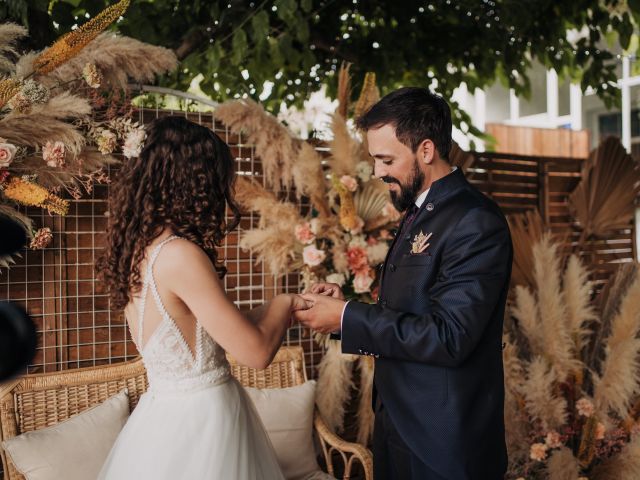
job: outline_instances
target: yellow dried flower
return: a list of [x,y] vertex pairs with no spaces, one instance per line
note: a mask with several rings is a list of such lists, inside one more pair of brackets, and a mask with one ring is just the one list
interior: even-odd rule
[[27,206],[35,206],[47,209],[51,213],[66,215],[69,207],[69,202],[53,194],[43,187],[34,183],[23,180],[17,177],[13,177],[4,188],[4,194],[7,198]]
[[34,69],[37,73],[43,74],[51,72],[77,54],[89,43],[94,39],[112,23],[125,13],[130,3],[130,0],[121,0],[120,2],[107,8],[83,25],[61,37],[49,48],[40,54],[33,63]]
[[21,81],[11,78],[6,78],[0,82],[0,109],[7,104],[7,102],[21,90],[22,85]]
[[378,88],[376,85],[376,76],[374,72],[366,72],[362,89],[355,107],[355,117],[358,118],[368,110],[372,105],[378,101],[380,97]]
[[340,223],[345,230],[351,231],[357,229],[359,218],[357,215],[352,193],[345,186],[335,175],[332,175],[332,182],[333,186],[339,195],[340,201],[340,210],[339,215]]

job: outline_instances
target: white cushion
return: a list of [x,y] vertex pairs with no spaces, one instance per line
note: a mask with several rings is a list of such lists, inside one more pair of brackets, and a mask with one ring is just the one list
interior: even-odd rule
[[301,385],[287,388],[261,389],[245,387],[257,410],[275,450],[278,462],[287,480],[300,480],[312,478],[318,478],[319,470],[313,443],[313,422],[316,382],[312,380]]
[[129,415],[128,391],[124,390],[100,404],[56,425],[39,430],[25,433],[5,441],[1,444],[20,473],[28,480],[87,480],[96,478],[113,444]]

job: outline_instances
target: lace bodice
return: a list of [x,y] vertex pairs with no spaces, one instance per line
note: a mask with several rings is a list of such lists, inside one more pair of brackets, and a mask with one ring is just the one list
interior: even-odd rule
[[[189,347],[182,333],[167,311],[158,292],[153,273],[153,266],[163,246],[167,243],[180,237],[170,236],[155,247],[150,257],[143,282],[138,315],[138,336],[134,341],[143,358],[147,373],[151,391],[188,391],[222,383],[230,378],[230,368],[224,351],[197,322],[196,329],[195,356]],[[162,320],[143,346],[144,316],[149,289]]]

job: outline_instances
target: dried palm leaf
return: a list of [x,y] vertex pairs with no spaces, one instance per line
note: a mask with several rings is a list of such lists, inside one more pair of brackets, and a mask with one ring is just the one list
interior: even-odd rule
[[[33,239],[33,227],[32,220],[19,212],[11,206],[4,204],[0,204],[0,215],[8,218],[21,226],[24,230],[28,240]],[[15,257],[22,257],[19,253],[18,254],[8,255],[0,255],[0,267],[8,267],[16,262]]]
[[323,418],[331,431],[338,433],[343,429],[345,405],[353,386],[352,371],[353,357],[342,354],[339,342],[331,340],[329,346],[319,365],[319,374],[317,388],[316,403]]
[[[49,87],[64,84],[71,88],[84,85],[83,70],[87,64],[95,64],[102,78],[101,88],[125,88],[130,81],[141,83],[153,81],[157,75],[173,70],[178,63],[174,53],[168,49],[147,44],[129,37],[117,35],[110,32],[101,34],[76,56],[46,75],[38,76],[38,80]],[[30,67],[23,63],[20,68],[28,71]]]
[[537,210],[531,210],[524,213],[508,215],[507,218],[509,224],[514,251],[511,281],[512,285],[519,285],[534,289],[535,286],[533,256],[533,245],[540,241],[543,235],[547,230],[543,222],[542,218]]
[[553,361],[554,366],[561,382],[565,380],[569,374],[582,370],[582,364],[575,357],[573,341],[566,320],[567,313],[560,283],[561,273],[561,259],[558,253],[558,244],[553,243],[549,235],[544,235],[541,240],[533,247],[534,261],[534,276],[536,280],[540,323],[545,352]]
[[364,114],[369,108],[379,100],[380,96],[378,88],[376,84],[376,76],[374,72],[366,72],[361,92],[356,104],[354,114],[357,119]]
[[0,73],[10,74],[14,72],[15,68],[15,64],[9,56],[18,56],[18,52],[15,50],[14,45],[20,38],[27,36],[28,32],[24,27],[13,23],[7,23],[3,24],[0,24]]
[[51,47],[43,51],[34,61],[33,67],[38,73],[45,74],[52,71],[76,55],[88,44],[93,40],[112,23],[123,15],[129,6],[130,0],[122,0],[118,3],[108,7],[97,15],[81,26],[59,38]]
[[451,166],[459,167],[465,174],[469,167],[473,165],[475,158],[471,153],[467,152],[460,148],[456,141],[452,142],[452,146],[451,150],[449,154],[449,162]]
[[552,452],[547,465],[547,471],[549,480],[577,480],[581,477],[580,473],[581,469],[577,459],[569,448],[563,446]]
[[356,213],[366,224],[380,217],[384,208],[390,199],[388,190],[382,182],[373,180],[366,183],[362,188],[355,192],[354,197],[354,202]]
[[346,119],[348,115],[349,104],[351,92],[351,77],[349,72],[351,63],[343,62],[339,70],[338,79],[337,97],[339,104],[337,112],[342,118]]
[[357,442],[364,445],[368,444],[372,437],[374,422],[374,413],[372,407],[372,399],[374,368],[374,363],[372,358],[367,356],[361,356],[358,363],[360,372],[360,382],[358,408],[357,414],[358,424]]
[[597,480],[637,480],[640,476],[640,436],[636,436],[623,448],[621,452],[616,455],[605,460],[594,468],[590,478]]
[[637,164],[625,150],[618,138],[608,137],[590,155],[583,168],[580,182],[569,197],[569,207],[572,214],[577,220],[583,231],[582,240],[592,237],[603,237],[611,231],[629,227],[635,212],[634,202],[640,193],[640,170]]
[[333,137],[329,144],[331,155],[329,162],[330,169],[336,176],[340,177],[344,175],[349,175],[354,176],[357,164],[360,160],[358,153],[359,147],[359,143],[354,139],[349,131],[345,118],[337,114],[332,115],[331,126]]
[[559,377],[554,366],[550,366],[542,357],[535,357],[528,367],[528,374],[523,386],[523,392],[527,411],[532,418],[540,421],[544,430],[557,429],[566,423],[567,417],[567,407],[566,400],[562,397],[557,395],[555,387],[559,381]]
[[594,398],[596,408],[602,418],[606,418],[610,410],[616,413],[619,417],[624,418],[628,415],[633,397],[640,389],[640,358],[637,354],[640,350],[640,340],[637,336],[640,332],[640,275],[636,275],[634,282],[629,288],[620,305],[619,312],[611,323],[611,332],[606,341],[605,359],[602,365],[600,376],[594,376]]
[[214,113],[215,117],[237,134],[244,133],[247,137],[248,142],[255,145],[256,155],[261,158],[266,182],[268,187],[275,189],[283,188],[290,189],[293,182],[293,164],[298,156],[298,148],[292,134],[276,118],[265,111],[258,103],[248,100],[228,101],[218,106]]
[[592,282],[589,281],[589,273],[576,255],[572,255],[569,259],[564,275],[563,282],[563,291],[567,314],[566,318],[568,327],[574,343],[574,351],[577,353],[582,352],[591,333],[590,329],[585,328],[585,325],[598,320],[598,317],[591,303]]

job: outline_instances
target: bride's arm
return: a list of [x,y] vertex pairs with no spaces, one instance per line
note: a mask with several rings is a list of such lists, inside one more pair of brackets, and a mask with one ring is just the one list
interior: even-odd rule
[[206,331],[229,353],[241,363],[254,368],[262,369],[269,365],[280,345],[289,321],[292,309],[299,303],[294,295],[281,294],[272,299],[265,307],[259,320],[255,323],[240,312],[226,294],[211,261],[201,249],[190,242],[177,240],[164,247],[172,253],[162,257],[157,265],[157,278],[165,278],[171,291],[183,301]]
[[241,313],[247,317],[251,322],[255,324],[259,322],[264,315],[270,302],[270,301],[261,305],[250,310],[242,310]]

